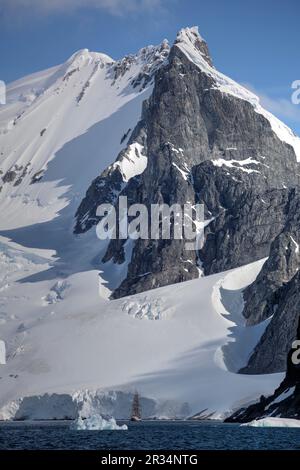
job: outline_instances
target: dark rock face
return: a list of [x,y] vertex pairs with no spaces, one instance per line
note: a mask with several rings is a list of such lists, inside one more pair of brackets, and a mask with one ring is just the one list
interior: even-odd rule
[[104,171],[101,176],[95,178],[87,192],[76,213],[77,218],[74,232],[78,234],[85,232],[94,226],[100,219],[96,216],[97,207],[101,204],[109,203],[114,204],[118,195],[121,191],[123,184],[122,176],[119,170],[115,169],[111,166]]
[[[151,203],[182,204],[186,202],[206,204],[207,217],[216,217],[207,229],[207,240],[201,253],[186,252],[182,240],[136,240],[127,277],[112,296],[118,297],[185,280],[198,276],[197,264],[200,256],[205,274],[235,267],[267,256],[271,243],[284,226],[285,221],[281,209],[285,204],[286,191],[280,192],[284,186],[294,186],[297,182],[296,159],[293,149],[279,140],[272,130],[269,121],[255,111],[252,105],[248,102],[220,92],[215,86],[214,79],[202,71],[186,57],[177,43],[171,48],[168,63],[157,71],[152,95],[144,105],[141,120],[129,139],[128,146],[137,141],[143,145],[148,161],[145,171],[122,186],[119,168],[114,164],[93,182],[77,212],[76,233],[84,232],[97,223],[96,208],[100,203],[112,201],[112,194],[126,195],[129,203],[142,203],[149,207]],[[122,253],[124,243],[111,241],[105,261],[125,259]],[[195,45],[209,64],[207,44],[195,36]],[[236,162],[230,167],[223,165],[218,167],[220,160]],[[117,162],[125,158],[128,147],[117,157]],[[268,201],[262,202],[264,196]]]
[[250,325],[256,324],[272,316],[271,321],[249,360],[248,365],[240,372],[247,373],[267,373],[285,370],[287,354],[292,340],[295,336],[297,320],[300,311],[297,307],[298,274],[300,263],[300,191],[296,189],[287,192],[286,203],[282,208],[286,221],[283,228],[271,244],[269,257],[254,283],[247,288],[244,293],[245,304],[244,315]]
[[300,192],[298,188],[285,193],[285,197],[280,208],[283,221],[285,218],[285,223],[282,229],[271,245],[270,250],[269,257],[255,282],[245,290],[244,295],[246,303],[244,311],[245,317],[249,319],[249,324],[255,324],[271,316],[274,312],[274,306],[276,306],[276,292],[283,284],[289,282],[299,269],[300,259],[300,250],[299,246],[300,242]]
[[273,372],[284,371],[286,367],[286,359],[292,343],[296,338],[297,324],[298,326],[300,311],[300,271],[288,282],[274,292],[272,305],[274,314],[272,319],[261,339],[255,349],[246,368],[242,369],[241,373],[269,373]]
[[[228,181],[228,190],[225,194],[226,200],[221,202],[223,209],[208,227],[206,233],[206,242],[201,254],[201,259],[205,268],[205,273],[210,274],[223,271],[249,263],[268,256],[271,243],[284,226],[286,218],[285,210],[288,202],[289,190],[268,190],[257,195],[251,188],[247,190],[242,184],[235,185]],[[226,182],[226,175],[220,175],[220,181]],[[206,193],[203,197],[208,198]]]
[[[135,241],[126,277],[111,295],[113,299],[173,283],[185,281],[199,276],[199,265],[206,275],[234,268],[270,256],[258,278],[245,292],[245,316],[249,325],[255,324],[275,314],[272,320],[249,362],[246,373],[271,372],[284,369],[286,354],[295,331],[296,312],[285,315],[281,314],[282,287],[295,276],[300,263],[298,244],[300,245],[299,226],[299,165],[293,148],[279,139],[272,129],[270,122],[247,101],[220,91],[213,75],[198,67],[181,49],[182,36],[179,36],[172,48],[162,47],[164,60],[155,61],[150,74],[154,81],[153,93],[143,106],[141,119],[131,134],[126,146],[118,156],[115,162],[93,181],[76,213],[75,233],[84,233],[100,221],[95,212],[101,203],[117,204],[119,196],[127,196],[129,205],[142,202],[150,211],[151,204],[189,204],[203,203],[205,207],[205,218],[211,221],[205,229],[205,243],[201,251],[186,251],[185,240],[147,240],[139,239]],[[148,163],[142,173],[129,177],[123,172],[123,163],[130,160],[132,146],[139,144]],[[121,264],[125,259],[125,240],[111,240],[103,260]],[[191,46],[210,67],[212,62],[205,42],[192,29],[188,35]],[[133,59],[129,57],[114,70],[117,75],[129,67]],[[147,66],[137,86],[148,84]],[[275,355],[274,350],[277,340],[281,346]]]
[[[300,360],[300,348],[298,345],[298,350],[294,347],[290,348],[287,358],[287,370],[285,379],[275,391],[273,395],[266,397],[262,396],[258,402],[246,408],[242,408],[237,411],[231,416],[224,421],[228,422],[239,422],[239,423],[252,421],[252,420],[269,416],[276,417],[283,417],[287,418],[300,419],[300,364],[295,363],[295,357]],[[298,315],[298,323],[297,337],[300,341],[300,328],[299,313]],[[292,283],[298,283],[297,287],[299,293],[299,275],[297,275],[297,282],[296,279]],[[300,297],[298,292],[297,298],[298,308],[299,308]],[[295,299],[296,291],[292,295]]]

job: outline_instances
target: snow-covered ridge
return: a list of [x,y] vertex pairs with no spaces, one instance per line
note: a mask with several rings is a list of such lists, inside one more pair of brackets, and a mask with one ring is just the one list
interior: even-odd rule
[[256,112],[263,115],[270,123],[272,129],[281,141],[287,143],[293,147],[298,161],[300,161],[300,138],[294,134],[292,130],[268,111],[263,108],[260,103],[259,97],[214,68],[204,53],[197,48],[197,43],[205,42],[200,35],[197,27],[183,29],[179,32],[175,46],[179,47],[182,52],[205,73],[213,78],[216,88],[223,93],[229,94],[243,100],[247,101],[252,104]]
[[[166,40],[159,45],[145,47],[133,55],[117,61],[104,54],[83,49],[75,53],[63,64],[15,81],[7,87],[7,105],[0,107],[0,179],[2,212],[6,212],[6,219],[3,228],[7,229],[52,220],[65,206],[70,206],[69,211],[74,215],[76,208],[72,209],[70,203],[79,204],[92,180],[113,162],[122,149],[126,148],[126,142],[141,116],[143,101],[148,98],[152,90],[154,74],[167,60],[170,48]],[[132,148],[132,156],[138,160],[133,173],[126,167],[130,173],[139,174],[146,165],[146,159]],[[125,134],[128,138],[123,140]]]
[[132,75],[129,79],[131,84],[134,88],[138,87],[140,91],[151,82],[154,77],[156,71],[167,62],[168,57],[170,50],[169,42],[165,39],[162,43],[157,46],[150,45],[139,50],[135,55],[131,54],[116,62],[112,68],[112,76],[116,81],[125,74],[130,71]]
[[194,45],[197,40],[201,41],[199,42],[205,42],[204,38],[200,35],[198,26],[195,26],[191,27],[183,28],[178,32],[177,37],[177,42],[190,42]]
[[90,49],[85,48],[75,52],[67,61],[66,64],[71,65],[74,67],[78,66],[79,67],[86,65],[88,65],[94,61],[98,61],[104,64],[112,64],[116,61],[106,54],[98,52],[93,52],[88,50]]

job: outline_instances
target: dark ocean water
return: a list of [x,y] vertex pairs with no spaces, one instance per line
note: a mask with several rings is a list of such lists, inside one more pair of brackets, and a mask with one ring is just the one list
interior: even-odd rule
[[15,449],[66,449],[119,450],[161,450],[165,449],[172,450],[232,449],[237,450],[267,449],[271,450],[278,449],[300,449],[300,428],[257,428],[241,427],[237,425],[208,422],[159,422],[126,423],[129,429],[125,431],[82,431],[70,430],[70,422],[20,422],[0,423],[0,450]]

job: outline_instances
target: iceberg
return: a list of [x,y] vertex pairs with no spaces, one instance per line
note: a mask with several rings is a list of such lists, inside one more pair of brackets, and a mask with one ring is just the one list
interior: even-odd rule
[[267,417],[269,418],[265,418],[251,421],[252,422],[242,424],[241,426],[262,427],[300,427],[300,420],[287,418],[281,418]]
[[113,417],[106,419],[99,415],[94,415],[84,419],[80,417],[72,423],[71,428],[73,430],[126,430],[129,428],[125,424],[121,426],[117,425],[116,421]]

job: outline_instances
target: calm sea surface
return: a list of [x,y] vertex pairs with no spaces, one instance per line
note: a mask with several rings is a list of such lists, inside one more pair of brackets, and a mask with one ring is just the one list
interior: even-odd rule
[[15,449],[62,449],[125,450],[157,450],[162,449],[174,450],[231,449],[241,449],[245,450],[252,449],[300,449],[300,428],[256,428],[242,427],[238,425],[209,422],[154,422],[147,421],[138,423],[127,423],[128,431],[78,431],[70,429],[70,422],[0,422],[0,450]]

